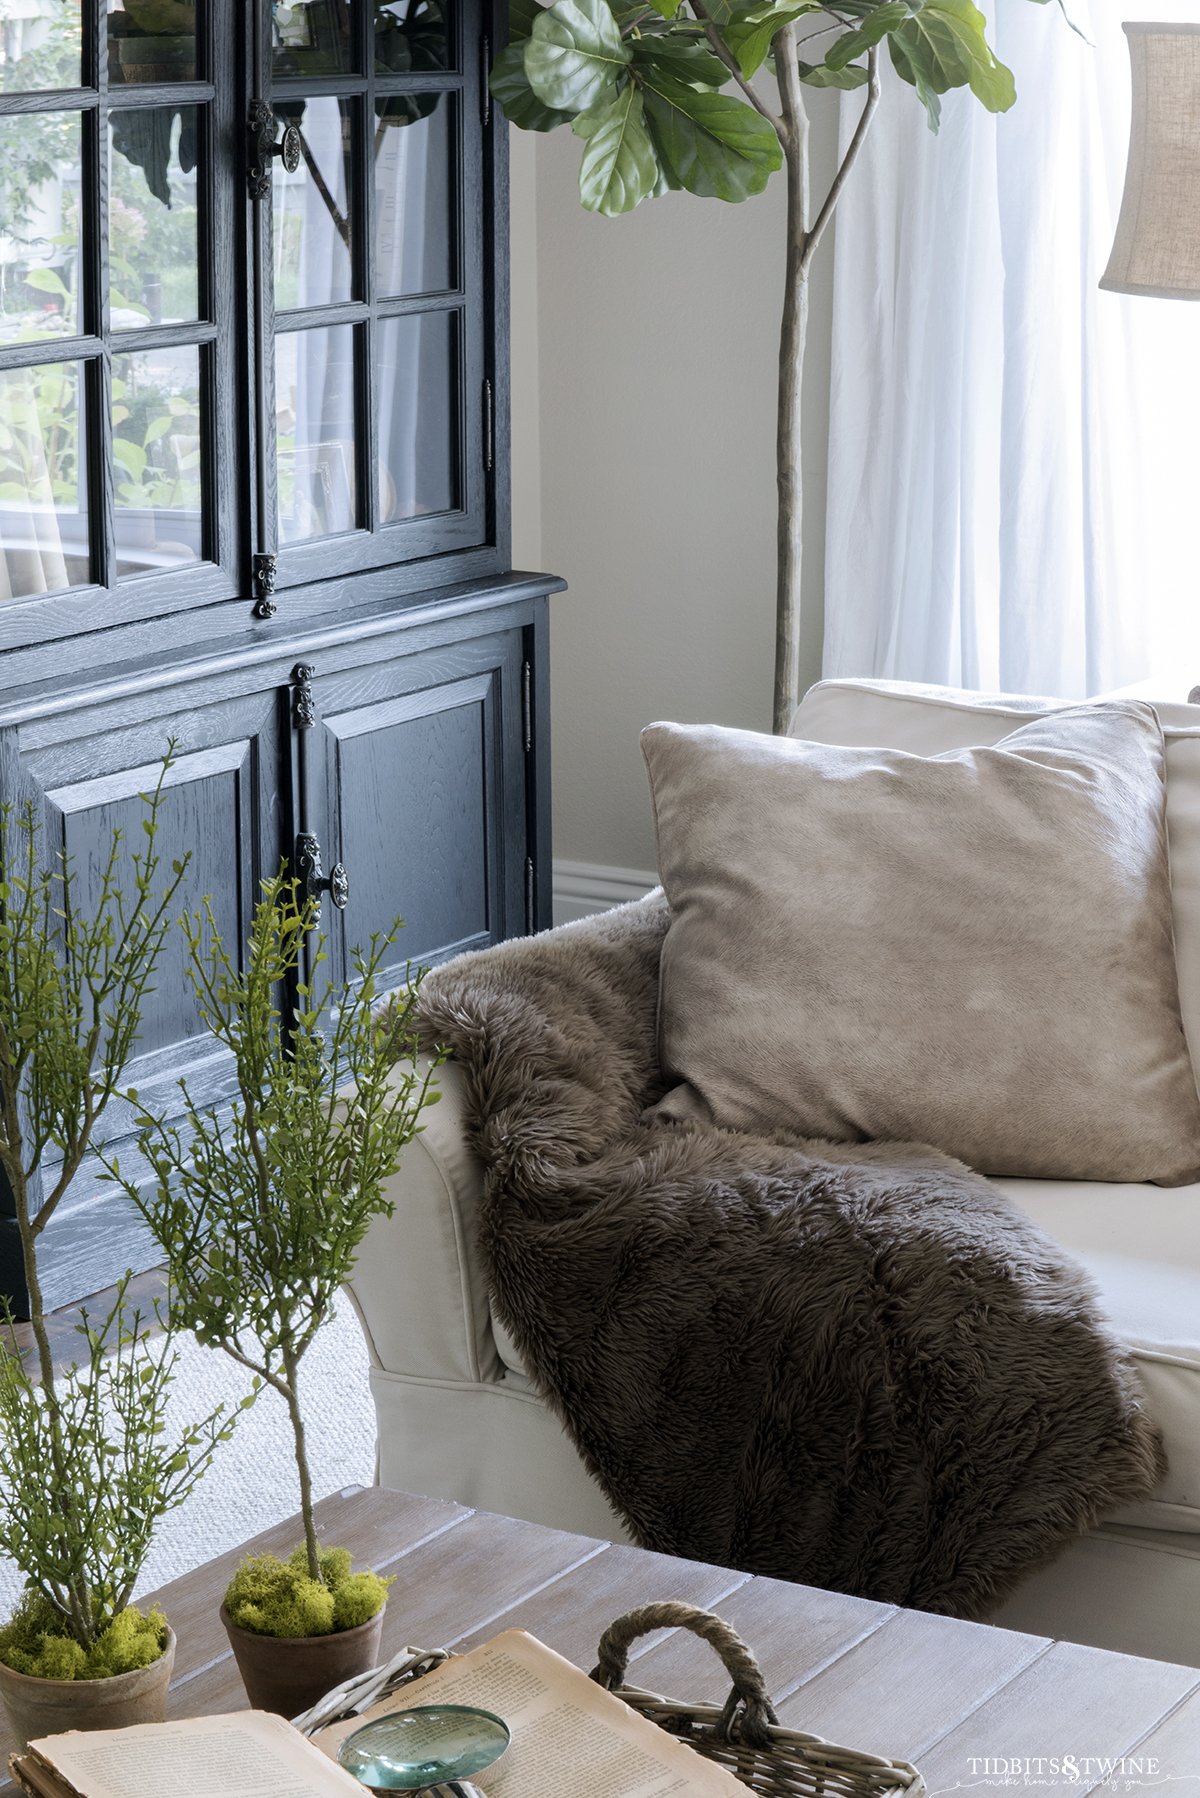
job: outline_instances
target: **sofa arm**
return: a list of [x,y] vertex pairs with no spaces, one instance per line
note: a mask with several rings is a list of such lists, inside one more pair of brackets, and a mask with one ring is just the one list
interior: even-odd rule
[[375,1220],[362,1243],[347,1290],[362,1323],[373,1363],[390,1373],[445,1381],[488,1382],[502,1378],[503,1369],[493,1340],[487,1294],[477,1248],[477,1218],[482,1189],[482,1167],[465,1142],[463,1074],[451,1060],[434,1075],[441,1098],[421,1114],[423,1128],[407,1147],[386,1191],[396,1206],[392,1216]]

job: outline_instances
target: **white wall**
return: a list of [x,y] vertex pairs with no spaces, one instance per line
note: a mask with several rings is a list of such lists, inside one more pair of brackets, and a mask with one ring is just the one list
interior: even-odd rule
[[[571,589],[551,603],[555,860],[646,870],[654,866],[653,836],[637,733],[651,719],[709,720],[763,730],[770,726],[774,615],[774,416],[784,228],[782,175],[763,194],[737,207],[676,193],[614,221],[583,212],[576,187],[580,144],[567,131],[536,138],[513,131],[514,564],[560,572]],[[828,243],[815,284],[805,397],[808,416],[806,674],[816,679],[820,666],[823,480],[828,388]],[[816,94],[814,129],[818,186],[833,157],[837,133],[834,97]]]

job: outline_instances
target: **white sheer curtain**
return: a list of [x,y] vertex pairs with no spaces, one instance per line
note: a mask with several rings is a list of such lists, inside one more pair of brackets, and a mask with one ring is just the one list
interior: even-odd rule
[[[1089,43],[1069,31],[1057,9],[1019,0],[992,0],[994,42],[1017,76],[1018,105],[996,120],[964,94],[947,95],[940,137],[929,134],[916,98],[892,76],[865,154],[844,199],[836,230],[824,671],[1079,697],[1148,679],[1175,695],[1200,679],[1200,405],[1200,307],[1100,293],[1123,181],[1130,102],[1123,18],[1183,19],[1200,15],[1200,0],[1067,0]],[[859,102],[844,102],[843,133],[849,135]]]

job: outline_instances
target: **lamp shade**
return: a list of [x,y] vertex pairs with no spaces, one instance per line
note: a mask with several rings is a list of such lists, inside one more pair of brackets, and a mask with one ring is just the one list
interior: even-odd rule
[[1125,23],[1132,68],[1132,123],[1124,193],[1112,254],[1100,286],[1116,292],[1200,300],[1200,24]]

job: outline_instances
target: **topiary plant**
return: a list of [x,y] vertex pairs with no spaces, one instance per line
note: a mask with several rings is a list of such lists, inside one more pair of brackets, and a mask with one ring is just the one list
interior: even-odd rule
[[167,1621],[162,1611],[156,1607],[146,1614],[132,1604],[117,1613],[87,1648],[62,1633],[62,1620],[56,1608],[36,1590],[27,1590],[9,1623],[0,1630],[0,1659],[15,1671],[32,1676],[59,1680],[94,1679],[116,1676],[151,1664],[162,1655],[167,1633]]
[[[143,1618],[129,1603],[159,1521],[186,1498],[233,1427],[223,1405],[177,1435],[168,1434],[165,1414],[177,1357],[163,1316],[163,1339],[152,1343],[140,1313],[127,1307],[125,1280],[98,1324],[85,1311],[77,1328],[85,1353],[65,1369],[56,1366],[48,1334],[38,1252],[40,1239],[87,1159],[109,1102],[120,1093],[186,864],[164,870],[155,844],[170,753],[153,796],[146,797],[142,849],[126,856],[120,832],[113,834],[93,909],[86,910],[65,854],[43,858],[35,812],[0,807],[0,1173],[8,1187],[21,1247],[33,1352],[27,1359],[13,1336],[11,1307],[1,1308],[8,1327],[0,1332],[0,1550],[15,1562],[27,1580],[27,1596],[0,1638],[0,1661],[16,1670],[56,1679],[100,1678],[147,1664],[161,1653],[167,1639],[161,1613]],[[54,1174],[42,1180],[51,1147],[60,1158]]]
[[[224,1351],[285,1402],[292,1428],[305,1542],[288,1563],[257,1557],[235,1578],[227,1601],[256,1619],[246,1626],[261,1633],[307,1635],[344,1630],[378,1612],[387,1594],[384,1581],[349,1582],[349,1559],[320,1549],[314,1521],[312,1484],[298,1381],[302,1359],[332,1308],[371,1221],[395,1209],[384,1188],[426,1105],[436,1099],[429,1068],[419,1069],[413,1019],[420,976],[410,979],[403,997],[376,1017],[378,972],[399,928],[371,938],[369,951],[352,951],[353,979],[343,984],[300,978],[305,959],[315,976],[326,961],[323,936],[309,946],[319,920],[317,904],[283,873],[265,882],[240,968],[223,943],[210,907],[184,921],[190,952],[189,971],[205,1024],[234,1057],[238,1095],[230,1116],[196,1109],[183,1085],[186,1123],[181,1131],[143,1111],[140,1147],[157,1178],[145,1192],[110,1168],[160,1244],[170,1273],[173,1317],[206,1344]],[[280,995],[297,994],[294,1017],[285,1017]]]
[[316,1636],[357,1627],[374,1617],[384,1604],[392,1579],[367,1571],[354,1573],[350,1553],[338,1547],[319,1551],[320,1580],[311,1578],[305,1545],[301,1544],[285,1562],[272,1555],[252,1556],[243,1562],[225,1594],[225,1607],[238,1627],[263,1635],[288,1638]]

